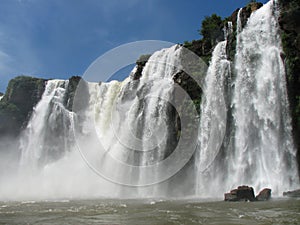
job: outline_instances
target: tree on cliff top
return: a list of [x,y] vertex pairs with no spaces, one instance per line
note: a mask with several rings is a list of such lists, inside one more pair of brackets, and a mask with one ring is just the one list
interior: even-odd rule
[[199,29],[199,33],[203,36],[203,40],[204,40],[211,43],[212,47],[215,44],[217,39],[219,38],[220,34],[223,31],[219,28],[222,27],[222,18],[219,16],[215,14],[210,15],[212,16],[206,16],[204,20],[202,22],[202,26],[200,31]]

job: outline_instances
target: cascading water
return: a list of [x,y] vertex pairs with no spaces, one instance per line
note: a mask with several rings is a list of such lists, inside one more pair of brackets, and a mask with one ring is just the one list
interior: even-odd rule
[[[90,101],[88,109],[83,118],[83,123],[87,125],[94,124],[96,131],[98,137],[102,146],[101,166],[97,166],[97,161],[93,154],[99,154],[99,148],[95,145],[95,153],[89,153],[89,162],[100,171],[105,178],[121,184],[131,184],[135,186],[149,183],[151,179],[158,180],[161,175],[159,171],[151,170],[151,173],[145,168],[164,159],[167,153],[169,140],[173,138],[168,132],[169,127],[174,125],[170,122],[169,113],[170,109],[167,103],[171,101],[174,81],[172,80],[172,76],[181,69],[179,59],[181,48],[176,45],[173,47],[156,52],[150,57],[143,70],[141,79],[135,81],[128,78],[121,83],[115,81],[105,84],[89,84],[90,95]],[[153,188],[138,188],[134,196],[147,196],[160,195],[162,192]],[[124,194],[122,189],[115,191]]]
[[[238,11],[237,26],[237,41],[235,61],[235,78],[233,95],[231,101],[233,113],[232,125],[226,127],[226,103],[227,95],[224,80],[226,76],[230,74],[230,65],[226,58],[226,53],[224,49],[226,45],[226,41],[219,43],[213,53],[211,63],[206,76],[203,100],[201,106],[201,114],[199,138],[199,147],[198,158],[195,163],[197,168],[197,180],[196,195],[202,197],[224,192],[243,184],[253,186],[257,192],[265,187],[270,187],[275,195],[281,194],[284,190],[296,188],[298,184],[296,161],[296,151],[294,147],[291,132],[291,119],[289,115],[284,65],[280,55],[282,51],[278,23],[278,12],[276,6],[276,1],[271,1],[251,15],[244,29],[242,27],[241,15],[242,9]],[[225,138],[234,140],[222,140],[225,134],[225,129],[231,134]],[[218,158],[216,157],[221,152],[222,156]],[[221,144],[224,149],[221,151]]]
[[[93,172],[89,166],[96,162],[103,173],[103,177],[118,183],[131,184],[138,186],[156,180],[160,181],[163,170],[146,170],[145,167],[153,165],[163,160],[170,149],[169,143],[173,137],[169,132],[173,125],[168,103],[172,97],[174,83],[172,76],[180,70],[180,60],[181,46],[176,46],[156,52],[149,58],[142,73],[142,78],[136,81],[129,77],[122,82],[112,81],[108,83],[93,83],[83,82],[87,92],[86,104],[78,111],[70,112],[64,105],[68,81],[54,80],[48,81],[42,98],[36,107],[21,140],[20,147],[22,151],[20,174],[20,178],[16,178],[13,182],[19,187],[17,192],[7,186],[3,185],[0,193],[7,193],[16,192],[15,198],[55,198],[72,197],[83,198],[95,196],[116,197],[141,197],[165,195],[167,191],[156,186],[132,189],[124,186],[108,182]],[[83,143],[83,148],[76,150],[80,145],[75,145],[77,138],[79,143]],[[88,165],[83,160],[91,156]],[[32,192],[26,192],[29,188]],[[100,150],[104,150],[102,155]]]
[[37,105],[34,110],[32,117],[27,126],[20,141],[21,142],[20,147],[22,149],[21,166],[28,166],[32,169],[38,169],[39,165],[42,166],[52,161],[59,159],[65,152],[70,150],[73,141],[72,136],[72,113],[67,110],[63,105],[64,97],[68,83],[67,81],[59,80],[51,80],[47,82],[47,85],[41,101]]
[[[59,80],[48,81],[42,99],[35,108],[27,127],[23,133],[20,147],[22,152],[19,176],[1,180],[0,197],[13,195],[16,199],[25,198],[48,198],[134,197],[183,196],[193,193],[200,197],[218,197],[231,188],[244,184],[253,185],[256,191],[264,187],[270,187],[275,194],[298,185],[295,152],[291,135],[291,120],[289,116],[284,67],[280,55],[282,51],[278,29],[276,2],[271,1],[252,14],[244,28],[241,19],[242,9],[238,11],[237,30],[237,41],[234,72],[226,54],[227,37],[233,34],[231,21],[224,31],[226,40],[218,43],[213,52],[211,62],[205,77],[200,113],[200,121],[193,124],[199,125],[198,134],[198,147],[194,158],[187,157],[189,163],[175,179],[166,180],[172,175],[172,167],[159,163],[174,155],[182,139],[186,141],[182,151],[188,152],[189,139],[182,138],[184,119],[180,117],[180,131],[177,125],[178,119],[173,106],[176,90],[173,77],[185,71],[183,48],[178,45],[156,52],[150,57],[143,70],[140,79],[136,80],[131,76],[122,82],[113,81],[108,83],[82,83],[82,92],[77,89],[78,104],[74,101],[73,113],[69,111],[65,105],[68,82]],[[187,156],[183,154],[170,164],[179,164]],[[194,60],[185,59],[190,69],[203,67],[190,65]],[[147,187],[138,186],[166,181],[166,182]],[[195,125],[185,131],[194,132]],[[137,186],[133,188],[115,183]],[[232,86],[232,73],[235,80]],[[137,67],[131,73],[137,72]]]
[[[230,75],[230,63],[227,59],[226,52],[226,47],[227,41],[222,41],[216,46],[212,55],[210,66],[207,73],[203,89],[203,95],[201,107],[201,112],[199,138],[199,152],[196,160],[197,176],[196,196],[206,197],[216,192],[216,191],[211,184],[218,180],[218,175],[213,165],[212,165],[221,147],[225,133],[226,127],[226,119],[227,107],[225,99],[226,99],[226,80]],[[212,172],[212,176],[207,174]],[[205,196],[200,196],[202,192]]]
[[245,28],[241,31],[240,22],[238,22],[237,50],[235,62],[236,77],[234,93],[233,97],[234,117],[236,129],[235,134],[235,150],[231,155],[229,171],[231,187],[241,184],[246,184],[253,185],[257,191],[262,188],[270,186],[275,194],[280,194],[285,190],[291,188],[291,185],[297,185],[297,173],[295,157],[296,153],[293,143],[291,133],[291,119],[289,115],[289,107],[287,97],[285,69],[280,55],[282,51],[278,23],[278,12],[276,8],[276,1],[270,1],[260,9],[253,13],[249,19]]

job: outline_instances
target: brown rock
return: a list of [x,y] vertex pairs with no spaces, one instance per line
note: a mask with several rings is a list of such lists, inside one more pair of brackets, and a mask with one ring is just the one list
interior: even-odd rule
[[258,195],[257,195],[255,199],[258,201],[266,201],[270,199],[271,197],[271,189],[267,188],[266,188],[262,190],[261,190]]
[[300,189],[295,190],[286,192],[283,193],[283,196],[292,197],[300,197]]
[[255,201],[254,191],[252,187],[246,186],[240,186],[236,189],[234,189],[229,192],[231,193],[225,193],[224,196],[224,200],[227,201]]

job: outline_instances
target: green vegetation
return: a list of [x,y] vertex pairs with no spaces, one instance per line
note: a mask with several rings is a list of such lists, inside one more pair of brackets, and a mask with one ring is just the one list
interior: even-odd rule
[[295,142],[298,148],[298,153],[297,155],[298,159],[299,173],[300,175],[300,138],[299,140],[300,132],[300,43],[300,37],[299,30],[296,25],[300,18],[300,0],[280,0],[279,2],[281,10],[281,13],[279,21],[282,30],[281,37],[283,49],[285,55],[285,63],[287,75],[287,80],[288,88],[287,88],[292,117],[293,134]]
[[221,35],[222,37],[222,28],[223,22],[221,17],[215,14],[212,14],[212,15],[208,17],[208,15],[202,22],[202,26],[199,32],[203,37],[203,40],[206,42],[210,42],[212,47],[213,46],[216,44],[217,40]]
[[[213,47],[217,44],[218,41],[222,40],[224,36],[223,29],[225,22],[221,17],[215,14],[210,15],[212,16],[208,16],[202,21],[202,25],[200,30],[198,30],[199,34],[202,35],[202,39],[199,40],[187,41],[184,42],[183,47],[193,52],[201,58],[205,62],[195,62],[194,57],[190,57],[188,53],[183,54],[186,58],[182,59],[187,68],[189,74],[184,73],[186,72],[181,72],[174,77],[175,82],[179,84],[189,95],[192,99],[195,107],[196,107],[198,114],[200,114],[200,108],[202,91],[198,84],[202,80],[206,73],[207,69],[207,65],[209,65],[211,59]],[[192,77],[188,76],[192,74]]]

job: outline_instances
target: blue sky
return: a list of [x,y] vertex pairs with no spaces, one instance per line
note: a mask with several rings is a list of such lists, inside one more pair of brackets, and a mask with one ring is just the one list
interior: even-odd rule
[[223,17],[229,16],[234,10],[247,4],[250,0],[192,0],[188,1],[178,0],[50,0],[0,0],[0,91],[4,92],[9,80],[17,75],[23,74],[47,78],[56,78],[65,79],[73,75],[81,75],[94,60],[105,52],[122,44],[134,41],[145,40],[159,40],[182,44],[186,40],[199,39],[198,30],[204,17],[216,13]]

